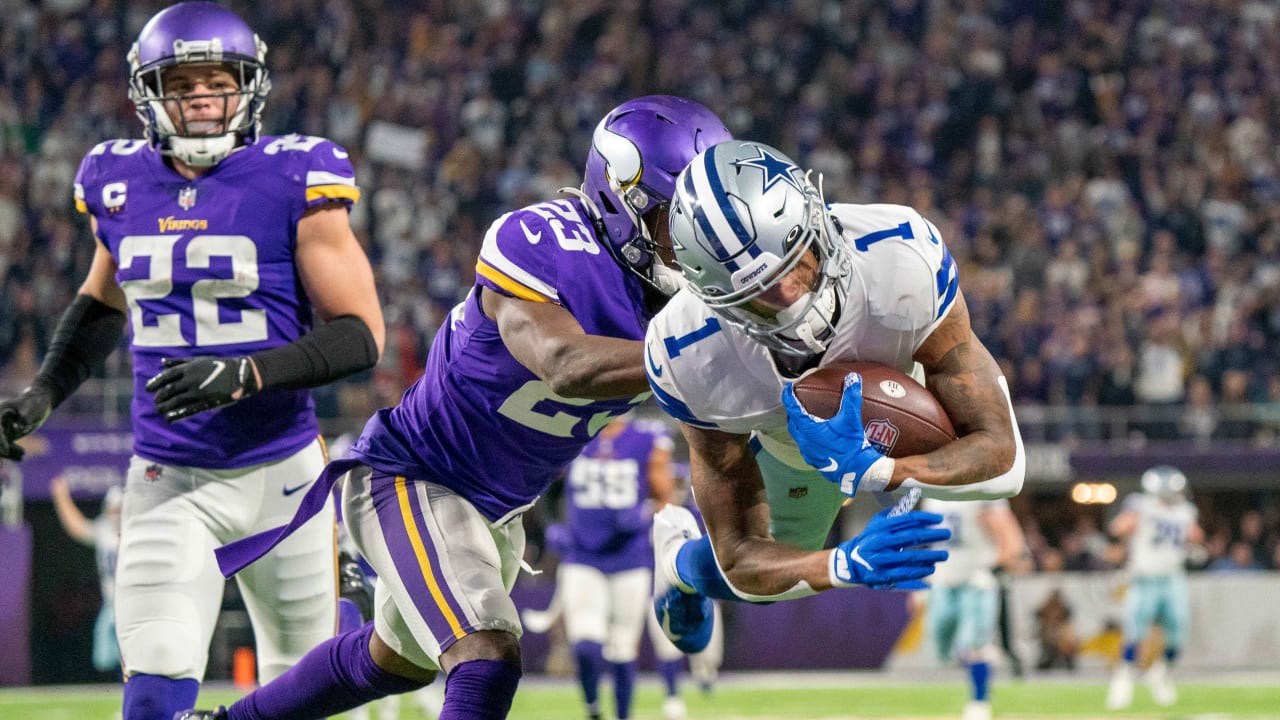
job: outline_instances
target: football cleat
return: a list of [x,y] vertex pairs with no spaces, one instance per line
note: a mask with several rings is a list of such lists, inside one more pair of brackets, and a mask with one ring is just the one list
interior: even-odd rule
[[173,720],[227,720],[227,714],[226,708],[221,706],[213,710],[206,710],[190,709],[180,711],[174,714]]
[[1111,710],[1122,710],[1127,708],[1132,704],[1133,696],[1133,681],[1132,670],[1127,664],[1123,664],[1115,670],[1109,686],[1106,701],[1106,709]]
[[654,515],[652,541],[654,549],[654,610],[660,626],[666,636],[678,649],[687,654],[700,652],[709,644],[714,626],[714,605],[710,597],[694,592],[686,592],[671,583],[669,577],[674,571],[675,554],[686,541],[701,538],[701,533],[691,512],[684,507],[669,505]]
[[1145,679],[1149,686],[1153,701],[1160,707],[1169,707],[1177,702],[1177,692],[1169,674],[1167,663],[1162,660],[1156,660],[1145,674]]
[[963,710],[961,720],[992,720],[992,709],[990,703],[985,701],[978,701],[974,700],[967,703]]
[[339,589],[340,598],[349,601],[359,609],[362,620],[367,621],[373,618],[374,588],[357,559],[345,551],[340,551],[338,559]]

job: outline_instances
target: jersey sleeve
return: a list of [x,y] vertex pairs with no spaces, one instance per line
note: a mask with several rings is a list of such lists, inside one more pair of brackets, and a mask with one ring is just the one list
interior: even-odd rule
[[301,150],[299,156],[305,167],[302,177],[304,189],[304,208],[308,210],[314,207],[331,202],[340,202],[349,208],[360,199],[361,193],[356,183],[354,169],[345,149],[324,138],[296,135],[280,138],[276,143],[283,143],[283,151]]
[[880,335],[896,336],[914,353],[952,309],[959,290],[957,266],[936,227],[913,209],[903,206],[883,206],[873,206],[872,216],[878,216],[885,229],[867,233],[853,240],[854,252],[867,252],[871,271],[864,276],[870,321],[880,325]]
[[665,321],[674,317],[664,311],[654,318],[647,329],[645,341],[645,364],[646,374],[656,402],[671,417],[683,423],[702,428],[718,428],[717,424],[703,413],[698,413],[686,398],[686,394],[696,402],[703,394],[700,387],[691,387],[690,383],[699,386],[699,373],[680,373],[674,362],[683,349],[666,340],[674,334]]
[[100,161],[111,141],[107,141],[98,144],[83,157],[73,182],[74,202],[75,207],[78,212],[95,216],[100,215],[103,208],[98,179]]
[[526,208],[503,215],[490,226],[483,241],[476,267],[477,282],[480,286],[506,296],[537,302],[548,302],[559,304],[557,263],[552,230],[544,217]]

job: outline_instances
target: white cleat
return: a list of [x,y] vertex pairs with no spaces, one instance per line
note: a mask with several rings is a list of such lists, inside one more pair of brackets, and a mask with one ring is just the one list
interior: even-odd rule
[[990,703],[986,701],[978,701],[974,700],[966,704],[962,713],[962,720],[992,720],[992,709]]
[[1177,692],[1169,673],[1167,663],[1162,660],[1157,660],[1151,666],[1145,675],[1145,679],[1149,686],[1153,701],[1159,706],[1167,707],[1177,703]]
[[682,698],[675,696],[665,698],[662,709],[664,720],[684,720],[687,716],[686,705]]
[[1125,664],[1118,667],[1114,672],[1108,691],[1105,707],[1109,710],[1122,710],[1127,708],[1132,704],[1134,683],[1132,670],[1129,665]]
[[687,654],[700,652],[709,644],[714,625],[714,605],[710,598],[695,592],[692,588],[674,586],[671,579],[675,574],[675,556],[686,541],[701,538],[701,533],[690,510],[680,506],[668,505],[653,516],[652,541],[654,549],[654,587],[653,602],[656,617],[664,633],[677,648]]

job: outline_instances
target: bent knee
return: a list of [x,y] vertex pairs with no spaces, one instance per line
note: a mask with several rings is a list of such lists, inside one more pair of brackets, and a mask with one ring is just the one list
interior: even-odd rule
[[430,684],[436,679],[437,671],[420,667],[398,653],[379,636],[375,630],[370,639],[369,649],[371,657],[376,665],[386,672],[426,685]]
[[458,640],[441,655],[442,667],[446,672],[456,665],[473,660],[494,660],[510,663],[519,666],[521,662],[520,646],[518,638],[512,633],[504,630],[483,630],[469,634]]

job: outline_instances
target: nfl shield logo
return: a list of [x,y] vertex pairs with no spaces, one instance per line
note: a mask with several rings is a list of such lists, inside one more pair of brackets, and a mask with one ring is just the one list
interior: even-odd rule
[[180,190],[178,197],[178,203],[183,210],[189,210],[196,204],[196,189],[192,187],[187,187]]
[[877,419],[869,422],[865,428],[865,436],[867,441],[881,453],[887,455],[891,452],[899,436],[900,430],[891,423],[885,420]]

